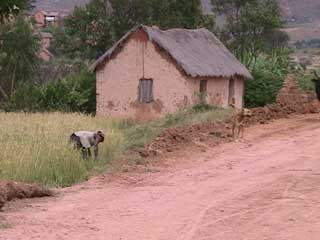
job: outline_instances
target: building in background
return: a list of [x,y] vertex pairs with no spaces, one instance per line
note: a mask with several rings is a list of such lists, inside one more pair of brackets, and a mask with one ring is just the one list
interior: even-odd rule
[[226,107],[235,99],[236,107],[242,109],[243,103],[244,80],[252,78],[250,73],[216,37],[213,33],[204,28],[195,30],[179,29],[174,29],[163,31],[157,28],[141,25],[131,30],[124,36],[110,49],[91,66],[96,73],[97,85],[97,116],[109,116],[119,118],[130,118],[143,121],[154,119],[176,111],[181,108],[189,107],[197,103],[204,98],[207,103],[211,105]]

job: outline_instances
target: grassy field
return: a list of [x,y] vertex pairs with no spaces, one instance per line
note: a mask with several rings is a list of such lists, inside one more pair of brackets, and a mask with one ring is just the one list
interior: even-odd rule
[[[221,120],[230,115],[231,110],[214,109],[205,111],[184,110],[177,113],[169,115],[165,118],[144,124],[136,124],[128,122],[113,121],[105,119],[95,118],[80,114],[49,113],[41,114],[7,113],[0,113],[0,140],[1,144],[0,159],[0,179],[40,183],[49,186],[67,186],[84,180],[97,171],[105,170],[110,160],[115,159],[123,153],[130,149],[141,147],[156,137],[165,129],[170,127],[216,120]],[[100,128],[106,132],[106,139],[100,146],[100,156],[97,161],[91,160],[83,160],[78,152],[72,148],[68,142],[69,137],[72,132],[80,130],[99,130]]]
[[[119,153],[123,137],[116,122],[100,119],[78,114],[64,114],[60,113],[44,114],[0,113],[0,140],[1,144],[0,159],[0,178],[4,179],[31,182],[37,182],[47,185],[66,186],[85,179],[96,168],[103,166]],[[106,141],[102,144],[100,158],[98,161],[83,161],[78,152],[72,149],[68,142],[70,135],[73,131],[87,129],[93,130],[102,129],[106,131],[107,135]]]

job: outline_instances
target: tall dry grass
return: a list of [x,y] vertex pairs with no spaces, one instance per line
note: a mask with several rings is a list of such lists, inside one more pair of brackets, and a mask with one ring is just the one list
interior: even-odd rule
[[[81,114],[47,113],[26,114],[24,113],[0,113],[0,179],[20,181],[34,183],[40,183],[49,186],[67,186],[85,180],[88,176],[97,171],[104,170],[109,166],[107,163],[121,154],[133,149],[140,148],[151,141],[168,128],[210,121],[215,121],[222,120],[230,116],[232,112],[228,109],[211,108],[207,110],[185,109],[169,115],[164,118],[141,124],[124,121],[115,121],[91,117]],[[99,145],[100,149],[99,159],[95,160],[83,160],[79,152],[72,147],[69,143],[69,137],[72,132],[80,130],[101,130],[106,131],[106,138],[104,142]]]
[[[36,182],[51,186],[67,186],[86,179],[91,172],[104,166],[111,159],[115,157],[120,151],[123,139],[122,133],[119,129],[119,123],[110,120],[95,118],[80,114],[47,113],[43,114],[5,113],[0,113],[0,178],[4,179],[28,182]],[[98,160],[83,160],[78,152],[69,145],[68,140],[71,133],[78,130],[96,130],[101,129],[106,132],[106,141],[100,145],[100,156]]]

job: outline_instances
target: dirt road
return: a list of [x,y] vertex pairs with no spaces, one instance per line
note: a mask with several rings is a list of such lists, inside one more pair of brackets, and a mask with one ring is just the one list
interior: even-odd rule
[[294,117],[289,120],[280,120],[268,125],[252,127],[246,132],[247,136],[243,143],[230,143],[200,153],[186,152],[185,155],[168,158],[165,167],[151,167],[143,173],[128,173],[111,180],[107,177],[97,177],[86,183],[63,190],[58,197],[27,202],[26,206],[18,208],[14,202],[1,214],[12,227],[0,231],[0,239],[17,240],[37,239],[42,240],[157,240],[243,240],[318,240],[320,235],[320,115]]

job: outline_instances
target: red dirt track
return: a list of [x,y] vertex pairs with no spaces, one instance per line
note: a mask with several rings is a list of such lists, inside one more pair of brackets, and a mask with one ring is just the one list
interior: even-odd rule
[[251,127],[245,131],[246,138],[242,143],[228,143],[202,151],[187,150],[183,153],[172,154],[164,159],[162,164],[147,167],[144,172],[132,172],[110,177],[102,176],[94,178],[86,183],[62,190],[58,196],[54,198],[21,201],[8,204],[1,214],[10,227],[0,231],[0,239],[11,240],[59,240],[210,240],[303,240],[318,240],[320,235],[320,115],[306,115],[276,121],[270,124]]

